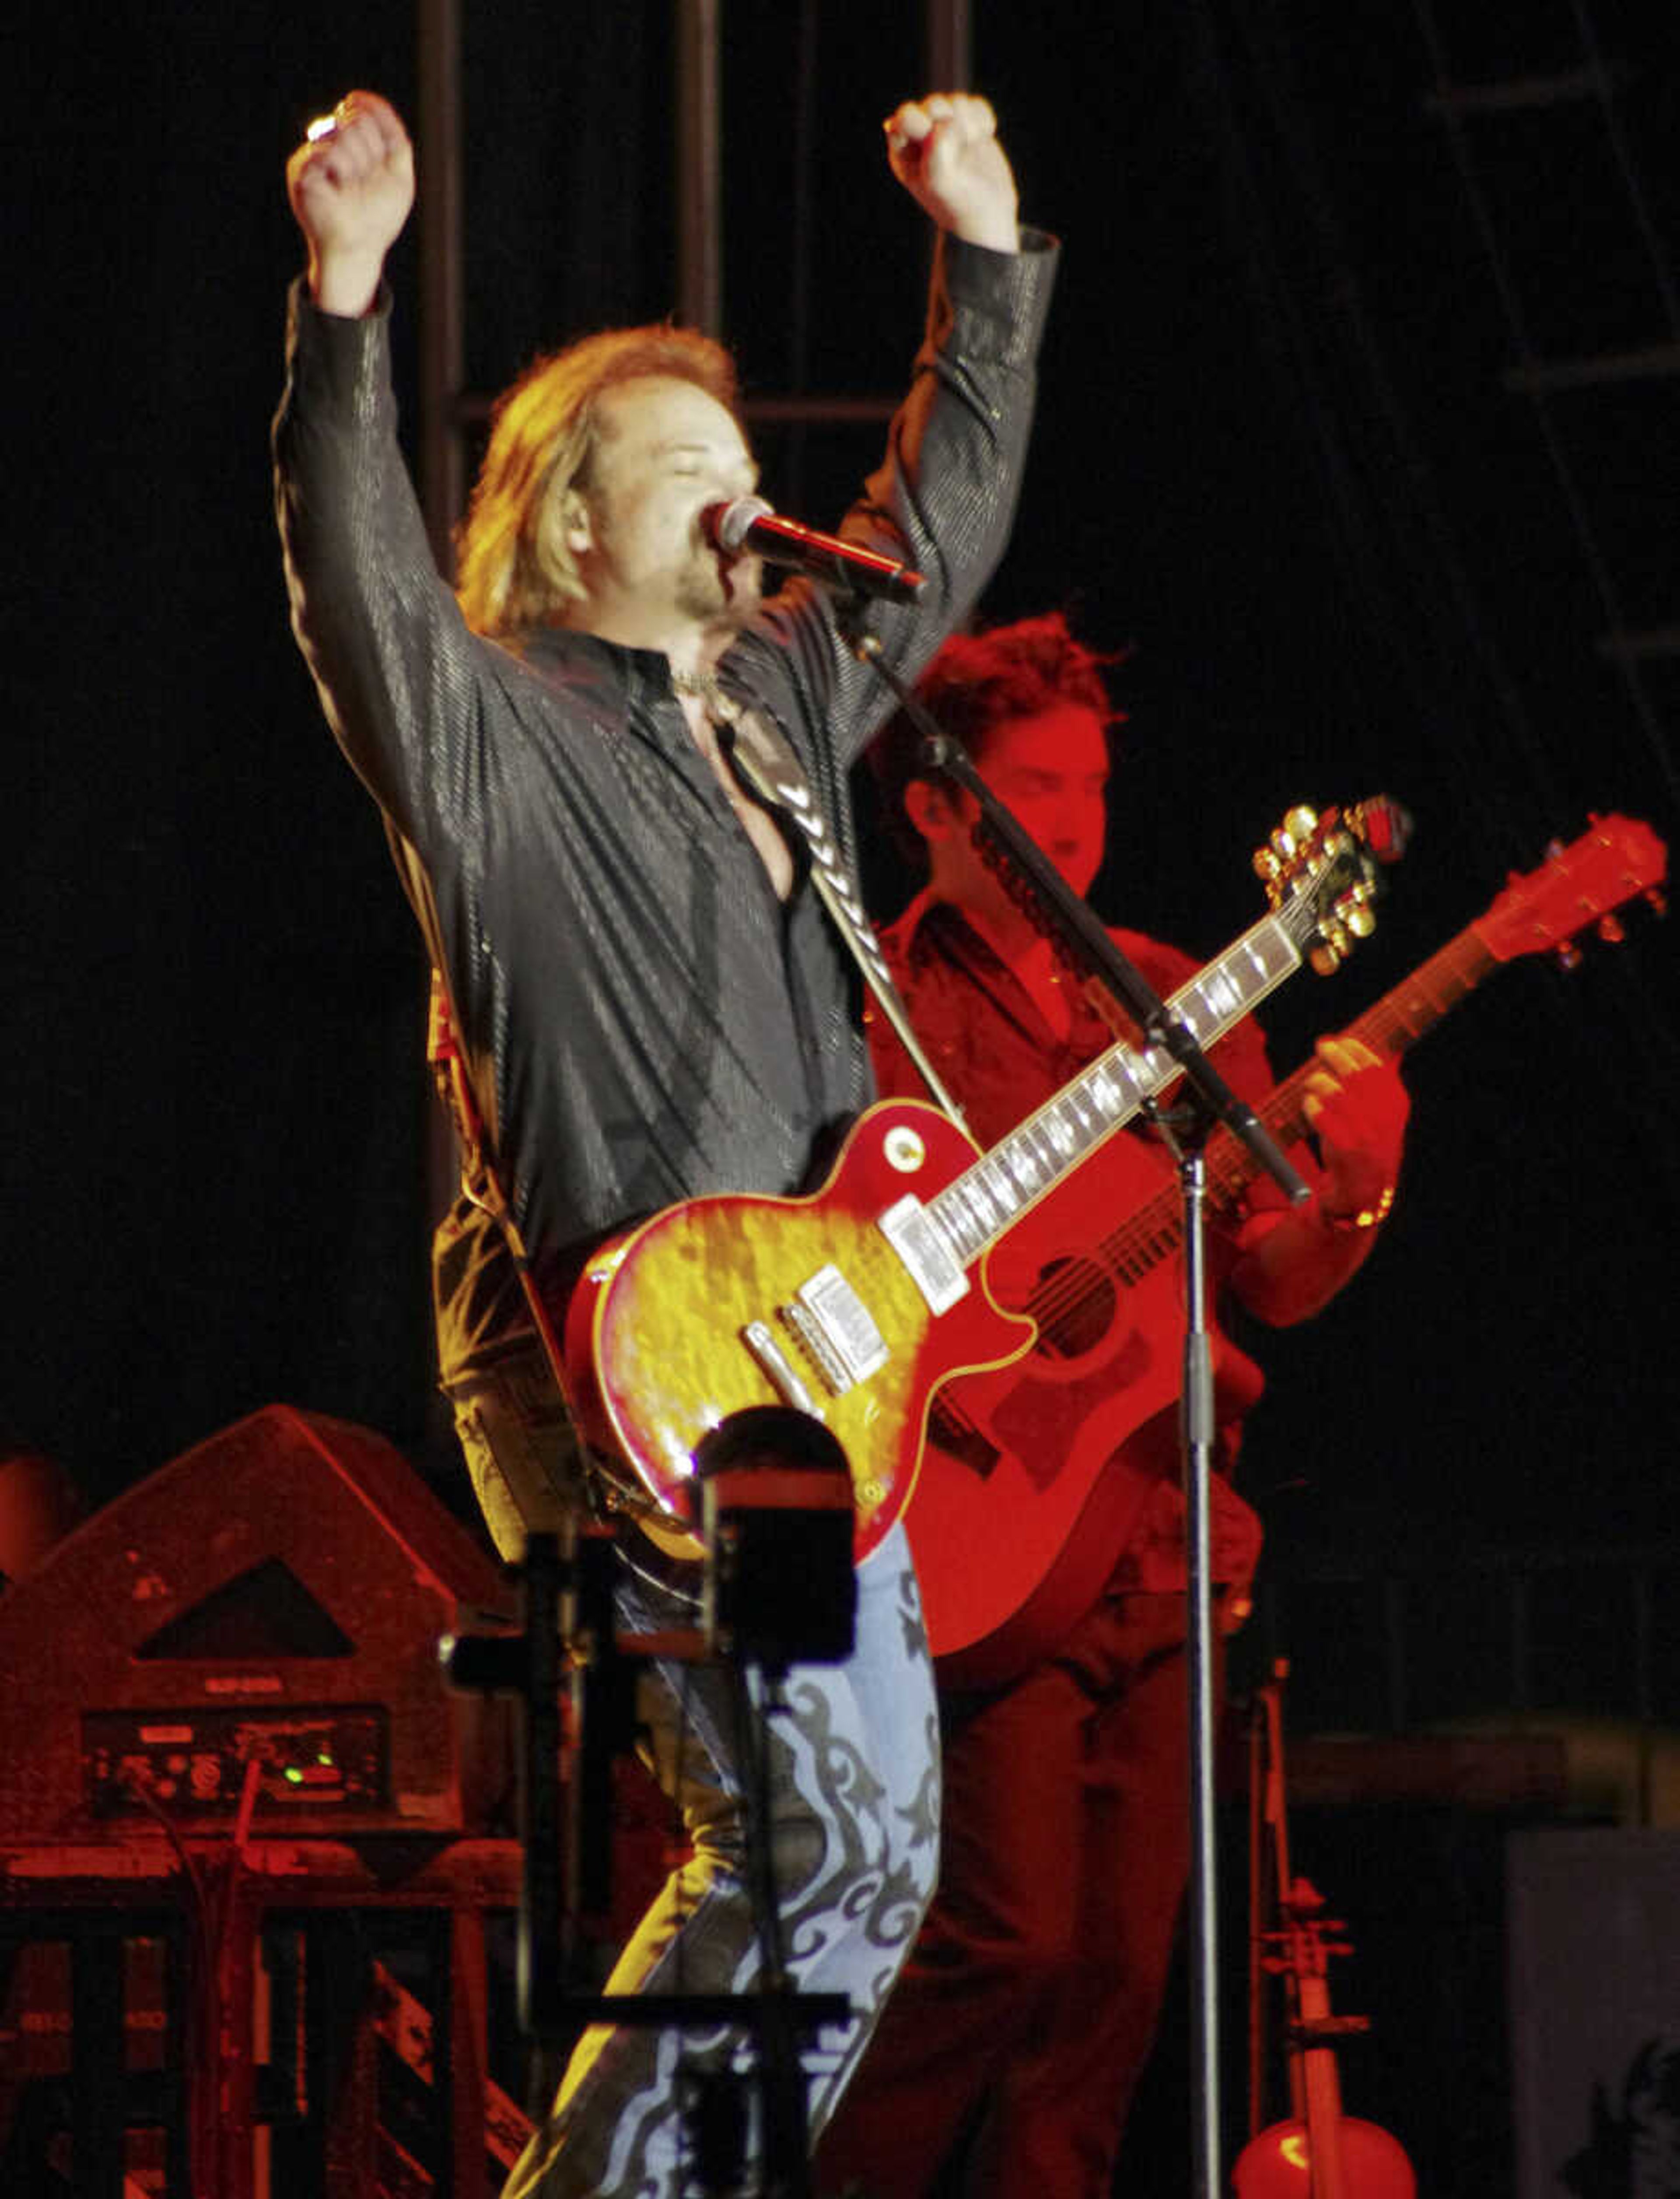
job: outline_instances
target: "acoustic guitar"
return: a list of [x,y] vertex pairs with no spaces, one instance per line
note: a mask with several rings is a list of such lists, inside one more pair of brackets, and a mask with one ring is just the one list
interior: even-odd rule
[[[999,1305],[1036,1323],[1033,1348],[995,1373],[964,1375],[938,1398],[909,1523],[933,1650],[947,1685],[997,1685],[1038,1660],[1067,1631],[1109,1576],[1163,1470],[1177,1470],[1176,1408],[1182,1360],[1179,1260],[1183,1209],[1177,1183],[1160,1148],[1135,1137],[1119,1140],[1033,1209],[993,1256],[988,1281]],[[1573,952],[1576,936],[1591,925],[1619,937],[1615,909],[1664,879],[1666,849],[1647,825],[1611,814],[1525,877],[1514,876],[1489,909],[1350,1026],[1349,1034],[1382,1055],[1399,1056],[1497,969],[1522,956]],[[1210,1213],[1232,1212],[1257,1170],[1247,1149],[1222,1129],[1207,1143],[1206,1195]],[[1275,1139],[1286,1147],[1305,1137],[1308,1061],[1256,1110]],[[1236,1417],[1258,1392],[1257,1369],[1216,1342],[1216,1385],[1226,1374],[1235,1393],[1219,1417]]]

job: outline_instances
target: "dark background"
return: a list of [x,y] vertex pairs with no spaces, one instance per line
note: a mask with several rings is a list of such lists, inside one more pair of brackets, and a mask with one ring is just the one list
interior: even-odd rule
[[[1662,2],[1138,0],[1126,9],[974,0],[975,81],[996,100],[1030,218],[1067,242],[1036,444],[1014,545],[985,608],[1002,618],[1061,602],[1095,644],[1129,652],[1114,685],[1127,717],[1103,912],[1211,954],[1260,913],[1247,856],[1290,803],[1392,791],[1418,825],[1375,937],[1331,981],[1301,975],[1265,1012],[1280,1070],[1424,960],[1596,809],[1677,830],[1677,381],[1671,370],[1532,400],[1504,379],[1521,365],[1672,344],[1680,58]],[[6,972],[4,1434],[59,1458],[97,1502],[256,1405],[278,1398],[375,1426],[459,1498],[431,1397],[422,965],[371,808],[334,752],[290,637],[270,515],[265,427],[278,391],[283,291],[299,260],[280,172],[304,121],[356,82],[413,108],[416,31],[408,8],[311,3],[214,15],[113,7],[90,43],[76,10],[36,9],[13,41],[9,631],[12,819]],[[1414,1124],[1398,1206],[1367,1273],[1317,1323],[1265,1344],[1273,1393],[1252,1425],[1246,1472],[1270,1520],[1276,1582],[1401,1569],[1417,1584],[1462,1579],[1462,1636],[1417,1603],[1409,1716],[1509,1711],[1522,1694],[1477,1573],[1521,1552],[1562,1565],[1526,1693],[1577,1714],[1680,1712],[1680,1647],[1660,1614],[1637,1671],[1619,1584],[1590,1640],[1579,1620],[1591,1583],[1669,1554],[1680,1359],[1671,1341],[1671,1249],[1680,1217],[1673,936],[1646,921],[1568,977],[1542,960],[1505,971],[1410,1059]],[[926,236],[884,170],[879,120],[925,73],[912,6],[726,5],[726,319],[750,394],[896,393],[918,330]],[[488,393],[540,347],[672,302],[671,31],[664,6],[468,5],[462,51],[469,376]],[[1395,1710],[1383,1654],[1303,1588],[1257,1643],[1290,1649],[1306,1723],[1380,1725]],[[820,524],[835,518],[879,442],[876,429],[764,429],[767,493]],[[1543,77],[1598,63],[1615,99],[1445,120],[1437,86]],[[397,254],[398,361],[411,407],[417,243]],[[1613,627],[1671,636],[1627,674],[1600,645]]]

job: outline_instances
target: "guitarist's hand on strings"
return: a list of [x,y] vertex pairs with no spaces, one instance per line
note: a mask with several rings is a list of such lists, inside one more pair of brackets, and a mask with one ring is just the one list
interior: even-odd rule
[[1369,1228],[1385,1216],[1393,1200],[1410,1103],[1396,1065],[1357,1039],[1321,1038],[1315,1050],[1318,1063],[1306,1080],[1303,1108],[1317,1138],[1325,1175],[1317,1194],[1320,1218],[1328,1228]]
[[1331,1036],[1317,1042],[1315,1064],[1306,1076],[1302,1107],[1318,1148],[1315,1199],[1302,1209],[1280,1210],[1262,1199],[1241,1234],[1242,1255],[1230,1277],[1230,1287],[1249,1312],[1274,1327],[1290,1326],[1317,1313],[1370,1255],[1394,1198],[1410,1103],[1395,1063],[1357,1039]]

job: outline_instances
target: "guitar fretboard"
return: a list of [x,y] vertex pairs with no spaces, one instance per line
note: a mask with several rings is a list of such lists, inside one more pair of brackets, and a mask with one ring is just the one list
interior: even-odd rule
[[[927,1216],[962,1267],[968,1266],[1027,1209],[1181,1072],[1164,1046],[1135,1049],[1122,1043],[1111,1048],[929,1202]],[[1259,922],[1171,999],[1170,1006],[1204,1050],[1213,1043],[1300,965],[1303,942],[1317,925],[1316,910],[1303,900]]]

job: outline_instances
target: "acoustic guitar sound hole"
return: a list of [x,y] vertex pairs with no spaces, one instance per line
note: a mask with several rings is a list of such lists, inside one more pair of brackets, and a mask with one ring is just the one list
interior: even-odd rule
[[1041,1327],[1038,1350],[1051,1356],[1069,1361],[1084,1356],[1101,1344],[1113,1321],[1117,1300],[1116,1284],[1105,1270],[1087,1258],[1071,1257],[1049,1263],[1041,1272],[1030,1306]]

